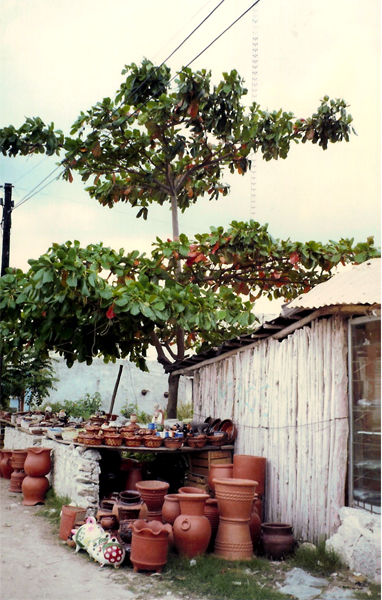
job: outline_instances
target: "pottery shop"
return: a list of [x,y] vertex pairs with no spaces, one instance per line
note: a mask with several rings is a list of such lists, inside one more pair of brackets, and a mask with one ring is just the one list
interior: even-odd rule
[[297,540],[316,542],[323,537],[339,552],[350,567],[380,581],[381,399],[380,374],[380,301],[381,259],[374,259],[360,265],[349,266],[326,282],[286,305],[279,317],[262,325],[253,334],[233,339],[214,351],[193,357],[176,368],[178,373],[192,378],[194,417],[200,421],[212,414],[230,415],[238,430],[235,453],[267,457],[267,464],[264,503],[264,517],[267,522],[291,523]]

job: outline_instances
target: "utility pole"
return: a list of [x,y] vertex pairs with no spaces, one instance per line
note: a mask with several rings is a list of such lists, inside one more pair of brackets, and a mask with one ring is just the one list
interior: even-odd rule
[[10,241],[11,219],[11,215],[14,204],[12,201],[12,184],[8,183],[5,183],[4,188],[4,202],[1,202],[3,209],[2,227],[3,231],[2,256],[1,271],[1,276],[3,276],[7,267],[9,267],[10,253]]

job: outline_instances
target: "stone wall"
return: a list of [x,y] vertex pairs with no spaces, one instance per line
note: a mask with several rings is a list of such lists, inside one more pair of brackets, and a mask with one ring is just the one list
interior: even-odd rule
[[99,483],[100,467],[99,462],[101,457],[98,451],[68,444],[63,444],[49,438],[34,435],[21,431],[17,428],[6,426],[5,431],[4,447],[8,449],[20,449],[38,446],[53,448],[51,454],[53,466],[48,478],[57,496],[66,496],[70,497],[70,503],[87,509],[88,514],[93,514],[97,510],[99,502]]
[[341,523],[337,533],[327,540],[326,546],[333,549],[340,555],[342,559],[353,571],[360,572],[370,580],[380,584],[381,580],[381,515],[374,514],[362,509],[356,508],[342,507],[339,512]]

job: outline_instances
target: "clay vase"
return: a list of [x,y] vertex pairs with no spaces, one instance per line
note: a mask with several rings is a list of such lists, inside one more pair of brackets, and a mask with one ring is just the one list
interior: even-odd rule
[[31,477],[42,477],[46,475],[50,472],[52,465],[50,455],[51,449],[42,447],[33,447],[28,449],[28,453],[24,465],[24,469],[26,474]]
[[61,515],[59,533],[59,538],[65,541],[71,536],[72,531],[78,523],[82,523],[86,516],[86,509],[79,507],[67,505],[63,505],[61,511]]
[[24,496],[22,503],[23,505],[30,506],[42,503],[42,505],[45,501],[45,495],[49,487],[49,483],[48,479],[44,476],[38,477],[27,476],[23,479],[22,486],[22,492]]
[[24,469],[24,465],[28,452],[26,449],[24,450],[14,450],[12,451],[11,462],[13,469],[19,471]]
[[208,551],[212,552],[214,548],[215,539],[216,537],[219,524],[219,514],[218,503],[216,498],[210,498],[206,500],[204,508],[204,514],[210,522],[211,528],[211,538],[208,547]]
[[204,506],[209,497],[208,494],[195,494],[187,493],[185,494],[178,494],[181,513],[175,520],[173,527],[174,543],[180,555],[188,558],[192,558],[205,553],[208,547],[211,537],[211,525],[209,520],[204,514]]
[[172,530],[171,524],[163,524],[156,520],[148,522],[140,519],[132,523],[130,526],[132,530],[131,547],[130,559],[136,573],[140,570],[154,571],[160,573],[167,560],[169,544],[168,538]]
[[162,508],[162,519],[164,523],[168,523],[172,525],[177,517],[181,514],[178,494],[167,494],[164,498],[164,502]]
[[22,470],[14,470],[11,475],[10,480],[9,492],[19,493],[22,493],[22,483],[24,479],[26,476],[25,472]]
[[146,518],[148,521],[155,520],[162,522],[162,507],[164,502],[164,498],[169,488],[169,483],[163,481],[153,480],[146,480],[137,483],[136,488],[141,494],[142,499],[145,503],[148,510]]
[[251,480],[231,478],[214,479],[215,489],[215,495],[218,502],[219,514],[219,525],[215,543],[215,555],[231,560],[242,560],[253,558],[253,547],[249,527],[256,486],[256,482]]
[[1,469],[3,476],[3,478],[8,479],[10,479],[13,471],[13,468],[11,462],[12,450],[4,449],[3,448],[2,454],[3,454],[1,462]]
[[261,535],[261,521],[256,506],[256,502],[254,499],[253,503],[251,515],[250,517],[249,528],[254,551],[256,552],[259,546]]
[[137,490],[136,484],[143,480],[143,467],[140,463],[136,463],[131,465],[126,477],[125,490]]
[[245,455],[235,455],[233,457],[233,478],[239,478],[253,480],[257,482],[257,486],[256,493],[262,496],[265,492],[266,462],[266,458],[257,456]]
[[213,481],[214,478],[233,478],[233,464],[227,464],[214,464],[210,466],[208,480],[208,484],[211,494],[214,495],[215,487]]
[[261,526],[261,530],[262,534],[261,537],[263,548],[265,555],[275,560],[278,560],[293,552],[295,545],[295,540],[292,533],[292,525],[284,523],[263,523]]

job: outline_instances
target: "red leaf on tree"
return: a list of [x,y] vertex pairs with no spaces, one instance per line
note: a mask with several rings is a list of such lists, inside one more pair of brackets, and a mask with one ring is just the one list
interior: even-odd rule
[[215,254],[219,248],[220,246],[219,240],[214,246],[211,252],[213,254]]
[[113,319],[116,315],[114,312],[113,307],[114,309],[114,303],[108,310],[106,313],[106,317],[109,319]]
[[292,252],[291,257],[290,255],[289,262],[293,265],[294,265],[299,262],[300,258],[299,254],[296,252]]
[[198,100],[193,100],[189,106],[187,110],[187,114],[191,116],[191,118],[195,118],[197,116],[198,112],[199,104],[197,101]]

